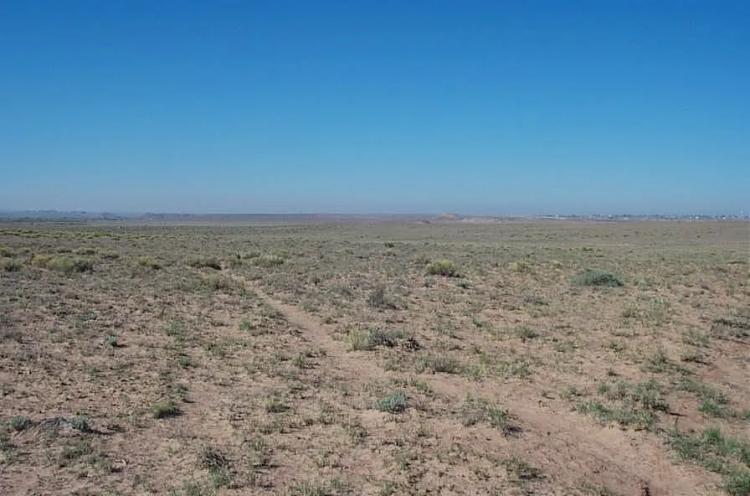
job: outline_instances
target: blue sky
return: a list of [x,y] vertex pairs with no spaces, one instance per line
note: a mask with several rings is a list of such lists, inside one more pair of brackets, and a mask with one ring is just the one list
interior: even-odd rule
[[748,213],[750,198],[750,2],[695,1],[415,2],[392,1],[302,2],[116,2],[15,2],[0,2],[0,209],[45,209],[135,212],[455,212],[485,214],[588,213]]

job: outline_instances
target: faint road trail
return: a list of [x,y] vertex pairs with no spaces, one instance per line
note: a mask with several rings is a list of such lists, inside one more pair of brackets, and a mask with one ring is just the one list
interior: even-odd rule
[[[641,495],[647,486],[646,493],[652,496],[705,496],[721,494],[705,488],[706,480],[688,465],[673,465],[660,440],[639,434],[638,447],[627,431],[601,425],[568,409],[553,410],[539,402],[540,392],[529,386],[503,384],[489,380],[482,382],[471,381],[460,376],[444,374],[420,374],[419,379],[427,383],[437,393],[459,406],[470,395],[497,402],[509,411],[521,426],[522,434],[514,442],[514,453],[497,453],[501,455],[520,454],[526,456],[531,453],[535,462],[556,480],[572,488],[580,488],[583,483],[595,481],[625,495]],[[237,274],[231,276],[285,317],[290,323],[299,328],[310,342],[325,351],[331,362],[331,368],[342,378],[358,383],[396,376],[362,354],[349,352],[344,342],[333,338],[336,328],[297,306],[285,303],[267,292],[260,284]],[[499,431],[492,435],[470,439],[473,446],[489,453],[497,452],[500,445],[507,451],[507,443],[501,443],[503,435]],[[457,423],[456,429],[467,430]]]

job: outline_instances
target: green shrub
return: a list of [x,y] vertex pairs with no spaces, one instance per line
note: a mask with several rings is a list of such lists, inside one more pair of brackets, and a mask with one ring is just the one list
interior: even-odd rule
[[180,411],[176,404],[171,400],[162,402],[155,404],[152,408],[152,413],[154,418],[160,419],[178,416],[180,413]]
[[578,285],[586,286],[607,287],[619,287],[625,285],[618,277],[607,271],[587,269],[574,277],[573,282]]
[[406,396],[403,392],[396,392],[388,395],[378,400],[375,405],[375,408],[380,411],[391,413],[400,413],[404,411],[408,408],[408,400]]
[[426,271],[428,275],[438,275],[446,277],[457,277],[458,273],[457,269],[455,265],[452,261],[446,259],[442,259],[431,263],[428,265]]

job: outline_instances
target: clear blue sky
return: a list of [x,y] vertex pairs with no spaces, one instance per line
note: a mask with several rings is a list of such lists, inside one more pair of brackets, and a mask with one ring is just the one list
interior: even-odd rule
[[737,213],[750,207],[750,1],[521,1],[515,2],[357,1],[325,2],[11,1],[0,1],[0,209],[45,209],[135,212],[455,212],[491,214],[578,213]]

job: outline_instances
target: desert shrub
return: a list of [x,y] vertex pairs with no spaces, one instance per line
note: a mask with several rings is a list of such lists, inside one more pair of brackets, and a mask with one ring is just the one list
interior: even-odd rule
[[509,430],[509,416],[507,411],[485,400],[479,398],[467,397],[461,409],[461,421],[464,426],[471,426],[482,422],[486,422],[493,427],[499,429],[505,433]]
[[461,372],[461,365],[456,359],[443,355],[431,354],[420,356],[417,362],[416,367],[418,372],[426,372],[455,374]]
[[9,425],[12,429],[16,431],[22,431],[32,426],[32,421],[28,417],[22,416],[15,416],[10,419]]
[[70,425],[75,429],[81,432],[86,433],[92,432],[88,417],[82,415],[78,415],[70,419]]
[[218,291],[223,290],[230,290],[233,286],[233,282],[231,279],[217,275],[209,275],[203,279],[204,286],[212,290]]
[[384,286],[379,286],[370,293],[367,300],[368,305],[375,308],[388,309],[398,309],[398,305],[396,301],[391,297],[387,293]]
[[528,274],[533,272],[533,268],[529,262],[522,260],[514,262],[510,265],[511,270],[520,274]]
[[179,339],[184,339],[186,334],[187,330],[186,326],[184,322],[180,320],[171,320],[165,327],[165,332],[168,336],[173,337]]
[[199,463],[201,467],[207,469],[209,473],[209,478],[213,487],[216,488],[228,486],[231,482],[231,464],[229,458],[222,452],[216,448],[208,447],[204,447],[199,456]]
[[221,266],[220,262],[217,258],[213,257],[198,257],[192,259],[188,261],[188,265],[195,268],[211,268],[217,270],[221,270]]
[[587,269],[574,277],[573,282],[578,285],[586,286],[609,287],[616,287],[623,286],[623,282],[616,276],[610,272],[599,270]]
[[454,277],[458,276],[458,272],[455,264],[451,261],[446,259],[442,259],[431,263],[427,266],[426,272],[430,275],[438,275],[446,277]]
[[36,266],[60,272],[69,275],[75,273],[89,272],[93,270],[93,264],[90,260],[82,258],[71,258],[59,256],[35,255],[32,258],[31,263]]
[[167,401],[158,403],[152,406],[152,413],[154,418],[159,419],[167,418],[176,416],[180,414],[180,411],[174,401],[169,400]]
[[526,326],[521,326],[514,329],[514,334],[524,342],[534,339],[539,337],[539,333],[535,330]]
[[142,256],[137,258],[137,262],[139,266],[147,268],[153,270],[157,270],[162,268],[161,264],[151,256]]
[[512,481],[530,481],[542,478],[542,472],[537,468],[529,464],[520,458],[516,457],[513,457],[503,462],[508,476]]
[[353,351],[370,351],[380,346],[392,347],[396,345],[398,340],[405,337],[404,332],[399,330],[389,331],[377,329],[370,329],[365,332],[359,331],[354,331],[349,334],[350,348]]
[[0,270],[7,272],[17,272],[21,270],[22,266],[19,262],[9,259],[2,259],[0,262]]
[[73,251],[74,254],[79,255],[88,255],[88,256],[97,254],[97,249],[96,249],[92,247],[81,247],[74,250]]
[[105,345],[109,347],[114,349],[120,347],[120,345],[115,335],[109,335],[105,337]]
[[277,396],[270,396],[265,402],[264,407],[267,413],[282,413],[288,411],[290,407],[281,397]]
[[275,254],[263,254],[255,258],[256,265],[264,267],[272,267],[281,265],[285,263],[285,259],[281,255]]
[[404,411],[408,408],[408,400],[406,396],[403,392],[397,392],[388,395],[378,400],[375,404],[375,408],[380,411],[391,413],[400,413]]
[[103,259],[110,260],[114,260],[119,258],[121,256],[116,251],[112,251],[106,250],[108,251],[101,251],[99,252],[99,256]]

